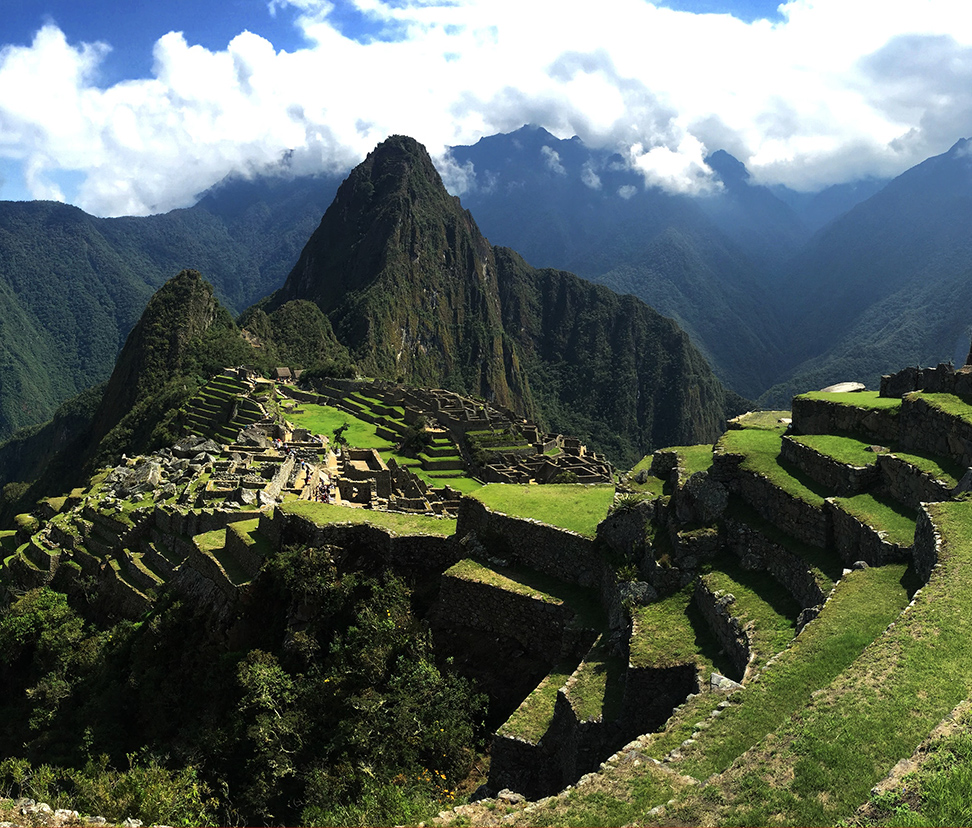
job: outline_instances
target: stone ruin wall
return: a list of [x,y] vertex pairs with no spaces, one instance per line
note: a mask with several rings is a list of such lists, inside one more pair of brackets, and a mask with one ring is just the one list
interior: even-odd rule
[[[474,498],[464,497],[460,505],[456,535],[462,539],[472,532],[491,553],[501,557],[509,553],[513,558],[512,563],[521,564],[565,581],[588,587],[601,588],[605,563],[595,551],[593,541],[578,534],[527,519],[512,517],[492,511]],[[488,549],[494,539],[501,539],[506,547],[504,551]]]
[[828,499],[827,506],[831,516],[835,549],[843,561],[848,565],[862,560],[870,566],[879,566],[896,561],[905,560],[911,553],[911,546],[903,547],[886,539],[881,533],[844,511],[839,506]]
[[885,444],[895,441],[898,436],[898,420],[897,411],[885,409],[862,409],[830,401],[795,397],[792,402],[792,430],[796,434],[860,433],[877,442]]
[[903,448],[926,452],[951,458],[965,468],[972,466],[972,425],[947,414],[929,405],[927,401],[919,398],[907,398],[902,401],[900,420],[900,444]]
[[937,566],[940,556],[942,539],[926,508],[922,507],[919,511],[916,523],[915,543],[913,549],[913,557],[915,569],[923,584],[929,582],[933,569]]
[[881,484],[892,498],[913,509],[918,509],[921,503],[943,501],[951,499],[951,489],[930,475],[892,454],[880,454],[876,459],[881,478]]
[[782,440],[780,458],[798,467],[816,481],[841,496],[851,496],[870,489],[878,482],[879,472],[876,463],[863,466],[851,466],[840,463],[834,459],[784,434]]
[[[830,513],[822,507],[816,507],[786,493],[761,476],[736,466],[730,476],[720,475],[720,479],[726,482],[730,491],[738,495],[749,504],[765,519],[799,541],[823,549],[827,548],[831,530]],[[732,455],[715,455],[714,466],[721,463]],[[731,459],[727,463],[734,465]]]
[[931,393],[950,393],[972,402],[972,369],[967,365],[957,370],[949,364],[941,363],[937,367],[929,368],[908,367],[891,375],[882,376],[880,386],[880,397],[901,398],[912,391],[925,391]]
[[743,568],[766,570],[784,587],[802,609],[822,605],[827,597],[809,569],[805,561],[748,524],[727,517],[724,522],[723,540],[724,546],[738,556]]
[[719,644],[732,664],[735,674],[729,677],[740,682],[744,676],[751,657],[751,646],[748,634],[740,620],[731,614],[731,609],[734,599],[731,595],[713,590],[700,578],[696,583],[693,600]]
[[555,661],[568,657],[579,657],[582,653],[576,653],[578,645],[589,647],[594,635],[589,634],[580,642],[576,636],[565,635],[565,630],[575,618],[575,614],[568,606],[505,590],[500,587],[445,574],[441,579],[439,596],[430,619],[433,628],[446,628],[456,625],[468,627],[491,634],[515,639],[525,650]]

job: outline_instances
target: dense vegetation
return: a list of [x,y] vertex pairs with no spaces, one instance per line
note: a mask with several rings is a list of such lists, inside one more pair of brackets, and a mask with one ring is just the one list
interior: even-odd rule
[[539,419],[547,428],[572,434],[623,464],[635,463],[648,449],[665,444],[714,440],[727,416],[741,411],[745,401],[720,386],[701,354],[672,322],[631,297],[623,298],[565,272],[535,270],[510,250],[491,247],[460,203],[446,192],[424,148],[411,139],[398,136],[385,141],[348,177],[282,289],[265,306],[272,316],[294,299],[311,300],[321,308],[362,373],[413,384],[440,386],[485,397]]
[[154,292],[174,274],[187,267],[204,272],[229,310],[238,312],[280,285],[337,187],[335,178],[315,176],[296,181],[268,178],[259,182],[227,181],[207,194],[195,208],[141,218],[98,219],[70,206],[48,202],[0,202],[0,440],[11,435],[16,429],[48,420],[60,402],[107,379],[122,345]]
[[[44,587],[21,595],[0,613],[0,751],[8,760],[0,764],[0,787],[19,793],[71,801],[117,820],[127,816],[172,824],[281,822],[285,824],[387,824],[427,817],[454,797],[457,783],[468,774],[484,707],[467,682],[436,666],[429,633],[414,619],[408,584],[390,572],[339,571],[327,548],[287,548],[272,559],[256,585],[254,596],[232,620],[222,619],[172,596],[142,622],[108,622],[96,593],[75,607],[61,594]],[[113,802],[96,796],[110,776],[119,793]],[[141,790],[143,797],[125,796],[126,786]]]

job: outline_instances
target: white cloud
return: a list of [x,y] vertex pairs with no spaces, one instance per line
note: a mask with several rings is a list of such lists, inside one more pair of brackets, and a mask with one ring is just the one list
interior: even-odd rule
[[600,177],[594,169],[592,161],[588,161],[582,166],[581,173],[581,179],[584,184],[591,189],[597,190],[601,189],[602,185]]
[[[155,43],[153,77],[100,87],[97,71],[110,45],[71,43],[53,24],[40,29],[30,46],[0,49],[0,158],[17,159],[35,197],[65,197],[54,182],[58,171],[78,171],[85,177],[75,200],[98,214],[144,213],[184,205],[206,186],[230,172],[260,169],[292,150],[291,169],[347,168],[392,132],[414,135],[438,158],[447,147],[534,122],[562,138],[577,134],[589,145],[616,149],[643,173],[648,185],[693,192],[710,186],[703,155],[723,147],[746,163],[756,181],[814,189],[855,176],[895,174],[972,133],[972,16],[967,0],[792,0],[782,6],[783,21],[746,23],[727,15],[695,15],[656,7],[645,0],[603,0],[595,16],[578,0],[347,0],[383,36],[360,42],[344,36],[331,20],[335,4],[321,0],[268,0],[268,10],[293,7],[309,46],[288,53],[250,32],[242,32],[220,51],[208,50],[170,32]],[[445,171],[453,186],[471,185],[471,171]],[[597,187],[597,171],[587,170],[582,180]]]
[[568,173],[561,162],[559,153],[550,147],[545,145],[540,150],[546,168],[558,175],[564,176]]

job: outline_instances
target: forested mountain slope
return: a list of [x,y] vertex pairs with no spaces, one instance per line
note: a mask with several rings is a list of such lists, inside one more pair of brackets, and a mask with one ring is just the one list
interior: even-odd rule
[[784,275],[780,289],[787,299],[788,360],[779,385],[766,394],[767,402],[779,402],[798,392],[845,379],[861,380],[873,387],[880,375],[902,365],[933,364],[952,359],[960,364],[965,358],[972,307],[968,286],[972,273],[972,160],[969,140],[960,141],[944,154],[927,160],[898,177],[875,195],[817,234]]
[[723,388],[687,337],[669,320],[634,298],[624,298],[563,272],[537,271],[511,251],[491,247],[458,199],[448,195],[425,149],[412,139],[396,136],[382,143],[345,181],[282,289],[267,304],[269,310],[293,298],[317,302],[362,372],[411,384],[442,386],[481,396],[543,420],[552,428],[565,430],[598,447],[607,448],[618,461],[630,461],[651,447],[674,441],[715,439],[726,415],[746,403]]

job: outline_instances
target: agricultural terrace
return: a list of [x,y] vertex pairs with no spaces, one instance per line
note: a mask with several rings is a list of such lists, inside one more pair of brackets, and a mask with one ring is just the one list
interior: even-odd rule
[[493,511],[516,517],[529,518],[593,538],[598,524],[606,517],[614,499],[614,486],[610,484],[592,485],[563,484],[529,485],[507,484],[488,484],[471,495]]

